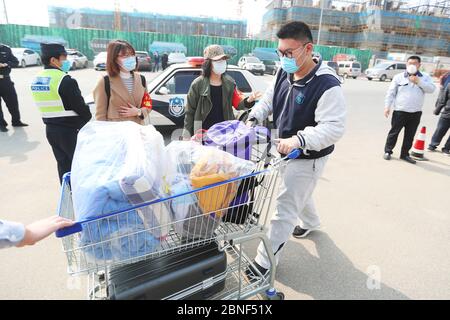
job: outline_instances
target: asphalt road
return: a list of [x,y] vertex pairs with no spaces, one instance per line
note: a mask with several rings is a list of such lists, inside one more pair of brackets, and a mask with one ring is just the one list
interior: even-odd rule
[[[348,106],[348,121],[346,135],[339,143],[315,192],[316,207],[322,218],[322,230],[314,233],[306,240],[292,239],[287,246],[277,271],[277,287],[286,293],[286,299],[450,299],[450,198],[448,194],[450,179],[450,158],[440,153],[426,153],[427,161],[412,165],[398,160],[398,146],[391,162],[382,159],[384,144],[390,121],[385,119],[382,114],[385,93],[389,84],[361,79],[348,79],[343,86]],[[45,129],[38,112],[32,103],[29,87],[32,78],[40,69],[35,67],[14,70],[12,76],[17,88],[23,120],[31,125],[25,129],[12,129],[6,134],[0,134],[0,218],[28,223],[55,213],[59,194],[56,164],[45,136]],[[82,299],[86,297],[84,278],[69,278],[66,272],[67,263],[62,252],[61,242],[53,236],[32,248],[0,250],[0,299]],[[101,73],[89,69],[70,72],[79,82],[83,94],[90,94]],[[429,141],[438,119],[432,112],[437,93],[427,96],[421,125],[427,126],[427,143]],[[249,251],[256,250],[256,244],[249,244]],[[264,76],[265,80],[270,81],[271,76]]]

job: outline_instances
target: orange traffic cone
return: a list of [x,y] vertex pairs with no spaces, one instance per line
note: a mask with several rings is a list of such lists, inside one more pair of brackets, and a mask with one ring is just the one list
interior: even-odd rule
[[411,156],[419,160],[425,160],[424,155],[425,144],[426,136],[426,128],[424,125],[421,130],[414,144],[411,154]]

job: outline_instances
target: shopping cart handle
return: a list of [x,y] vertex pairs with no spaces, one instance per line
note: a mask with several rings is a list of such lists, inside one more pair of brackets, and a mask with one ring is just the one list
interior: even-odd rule
[[296,159],[300,156],[302,152],[301,149],[296,149],[294,150],[286,156],[288,157],[286,158],[293,160],[291,159]]
[[81,232],[83,230],[82,225],[82,224],[78,222],[73,225],[69,227],[64,228],[56,231],[55,234],[57,238],[63,238],[73,234]]

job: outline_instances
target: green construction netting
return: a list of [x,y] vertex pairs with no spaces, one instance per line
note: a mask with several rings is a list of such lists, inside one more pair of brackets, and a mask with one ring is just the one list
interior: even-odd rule
[[[138,51],[148,51],[151,44],[156,41],[165,42],[170,42],[183,44],[187,49],[187,56],[201,56],[205,47],[211,44],[217,44],[234,47],[237,51],[237,55],[233,57],[231,63],[236,64],[238,59],[243,55],[250,53],[256,48],[277,48],[277,42],[264,40],[225,38],[206,36],[196,36],[139,32],[126,32],[110,30],[84,29],[71,29],[40,27],[36,26],[16,25],[8,24],[10,25],[0,25],[0,42],[4,43],[12,47],[21,47],[24,43],[24,39],[29,39],[25,42],[30,46],[29,40],[30,36],[43,36],[46,38],[56,37],[64,40],[68,43],[68,47],[76,49],[87,55],[89,59],[93,59],[96,53],[103,51],[108,41],[114,39],[123,39],[129,41]],[[351,54],[356,56],[361,63],[364,69],[367,68],[372,54],[370,50],[362,50],[351,48],[320,46],[315,46],[314,51],[319,52],[322,56],[324,60],[332,60],[333,56],[339,53]]]

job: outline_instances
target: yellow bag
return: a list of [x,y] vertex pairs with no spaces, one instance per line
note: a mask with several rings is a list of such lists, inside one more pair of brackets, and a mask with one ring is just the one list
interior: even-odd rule
[[[238,176],[235,172],[224,172],[224,169],[232,167],[224,160],[211,158],[212,154],[209,154],[200,159],[191,171],[190,177],[192,186],[196,189],[229,180]],[[220,209],[226,209],[237,194],[237,182],[222,185],[199,192],[197,194],[199,205],[205,215],[215,213],[217,217],[221,217],[226,211]]]

